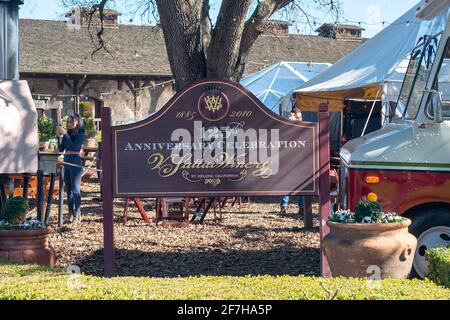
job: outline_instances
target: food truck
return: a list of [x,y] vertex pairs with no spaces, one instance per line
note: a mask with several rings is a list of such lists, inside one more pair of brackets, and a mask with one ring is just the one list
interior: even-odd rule
[[450,26],[448,14],[450,5],[450,0],[425,0],[417,9],[417,16],[424,20],[440,19],[445,22],[437,33],[421,36],[411,54],[410,60],[396,107],[396,114],[389,125],[372,133],[350,141],[343,146],[340,153],[340,208],[353,210],[360,199],[365,198],[370,193],[375,193],[385,211],[396,212],[413,220],[409,230],[418,238],[418,244],[413,263],[412,275],[422,277],[427,274],[428,264],[425,258],[425,252],[429,247],[450,246]]

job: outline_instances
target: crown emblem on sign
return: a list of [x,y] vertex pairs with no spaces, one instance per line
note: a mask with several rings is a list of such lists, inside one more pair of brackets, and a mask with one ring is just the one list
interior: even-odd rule
[[204,107],[208,110],[212,112],[216,112],[220,110],[222,107],[222,99],[220,96],[212,95],[206,95],[204,99],[206,106]]

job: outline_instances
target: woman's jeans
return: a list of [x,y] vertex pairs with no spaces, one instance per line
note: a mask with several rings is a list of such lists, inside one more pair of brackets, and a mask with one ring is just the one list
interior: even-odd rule
[[[82,168],[65,165],[64,168],[64,179],[67,190],[69,212],[72,213],[81,214],[81,197],[80,186],[82,174]],[[82,166],[81,156],[77,154],[65,154],[64,157],[64,162],[71,163],[77,165]]]
[[[280,205],[282,207],[286,207],[288,205],[289,201],[289,196],[284,196],[280,198],[282,199],[281,200]],[[299,208],[303,208],[303,196],[298,196],[298,204]]]

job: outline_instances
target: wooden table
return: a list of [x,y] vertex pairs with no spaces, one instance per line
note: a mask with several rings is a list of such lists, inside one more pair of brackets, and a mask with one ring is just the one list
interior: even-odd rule
[[[214,211],[214,215],[216,215],[216,204],[218,205],[219,213],[220,217],[219,220],[222,220],[222,214],[221,209],[222,209],[220,197],[207,197],[201,199],[196,209],[196,213],[200,213],[203,207],[204,209],[200,218],[199,223],[202,224],[212,205]],[[195,213],[191,218],[190,222],[193,223],[196,219],[197,215]]]
[[[151,222],[148,216],[140,199],[138,198],[132,198],[132,199],[137,207],[140,214],[143,219],[147,224],[151,224]],[[125,199],[124,216],[124,224],[126,224],[128,219],[128,209],[129,203],[131,198],[127,198]]]

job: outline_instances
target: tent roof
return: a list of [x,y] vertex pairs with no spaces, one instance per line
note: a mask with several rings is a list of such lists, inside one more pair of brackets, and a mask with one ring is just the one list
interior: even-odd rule
[[281,98],[302,84],[319,74],[332,65],[328,63],[318,63],[296,62],[282,61],[253,73],[241,79],[240,83],[259,98],[268,108],[277,113],[278,113],[278,106],[280,98]]
[[397,67],[408,55],[416,44],[419,35],[426,33],[435,33],[438,27],[442,28],[444,15],[431,22],[419,20],[416,16],[416,5],[409,11],[372,38],[364,43],[324,72],[296,89],[297,105],[304,111],[315,111],[320,103],[328,103],[330,110],[337,111],[343,109],[343,100],[352,98],[371,99],[380,98],[382,93],[380,92],[382,83],[390,78],[403,79],[401,75],[393,75],[398,71]]

